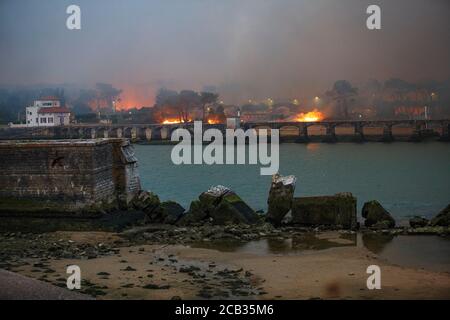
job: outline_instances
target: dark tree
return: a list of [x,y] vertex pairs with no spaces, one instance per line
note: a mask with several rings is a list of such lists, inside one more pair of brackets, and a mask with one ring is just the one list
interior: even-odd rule
[[206,113],[206,109],[208,105],[209,106],[216,104],[219,96],[218,94],[209,92],[201,92],[200,95],[200,99],[202,107],[202,121],[205,122],[206,120],[206,116],[205,118]]
[[345,80],[339,80],[334,83],[333,88],[330,93],[330,95],[335,102],[338,108],[338,116],[348,120],[349,114],[349,106],[350,102],[354,101],[354,97],[358,94],[358,89],[352,86],[349,81]]

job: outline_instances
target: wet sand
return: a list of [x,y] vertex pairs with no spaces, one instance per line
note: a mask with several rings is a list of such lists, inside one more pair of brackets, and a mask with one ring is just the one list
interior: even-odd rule
[[[82,292],[94,295],[99,299],[232,299],[430,299],[450,299],[450,273],[395,266],[363,246],[353,244],[334,233],[324,233],[318,237],[337,244],[337,247],[281,253],[241,252],[232,250],[227,252],[212,249],[175,245],[146,245],[122,247],[117,254],[89,259],[51,259],[43,261],[44,266],[35,264],[40,259],[29,259],[28,264],[14,269],[18,273],[50,282],[65,287],[66,267],[72,264],[80,266],[82,273]],[[368,266],[374,264],[381,267],[381,290],[368,290],[366,286],[367,275],[366,270]],[[80,233],[65,233],[64,236],[71,241],[109,241],[117,237],[112,234],[99,234],[93,239],[92,234]]]

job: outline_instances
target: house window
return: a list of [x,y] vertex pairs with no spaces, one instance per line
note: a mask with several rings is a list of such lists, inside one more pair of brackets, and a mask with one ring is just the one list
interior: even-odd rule
[[36,118],[36,123],[39,123],[38,118]]
[[51,117],[48,118],[48,123],[53,123],[53,118]]
[[40,122],[42,123],[46,123],[46,120],[48,119],[44,118],[40,118]]

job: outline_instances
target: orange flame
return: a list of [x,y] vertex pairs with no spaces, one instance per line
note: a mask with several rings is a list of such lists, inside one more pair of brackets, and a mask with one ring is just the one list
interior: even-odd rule
[[295,121],[300,122],[314,122],[321,121],[325,118],[324,114],[316,109],[313,109],[315,110],[305,113],[300,113],[300,114],[296,116]]
[[[168,118],[164,120],[163,119],[162,124],[176,124],[183,123],[186,121],[182,120],[181,120],[177,118]],[[189,122],[192,120],[187,121]]]
[[162,120],[162,124],[176,124],[184,122],[179,120],[179,119],[167,119],[163,121]]

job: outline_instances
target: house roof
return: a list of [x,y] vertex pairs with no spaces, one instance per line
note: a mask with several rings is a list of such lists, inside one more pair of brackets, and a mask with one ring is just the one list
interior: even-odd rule
[[44,107],[39,109],[38,113],[70,113],[70,110],[68,108],[62,107]]

